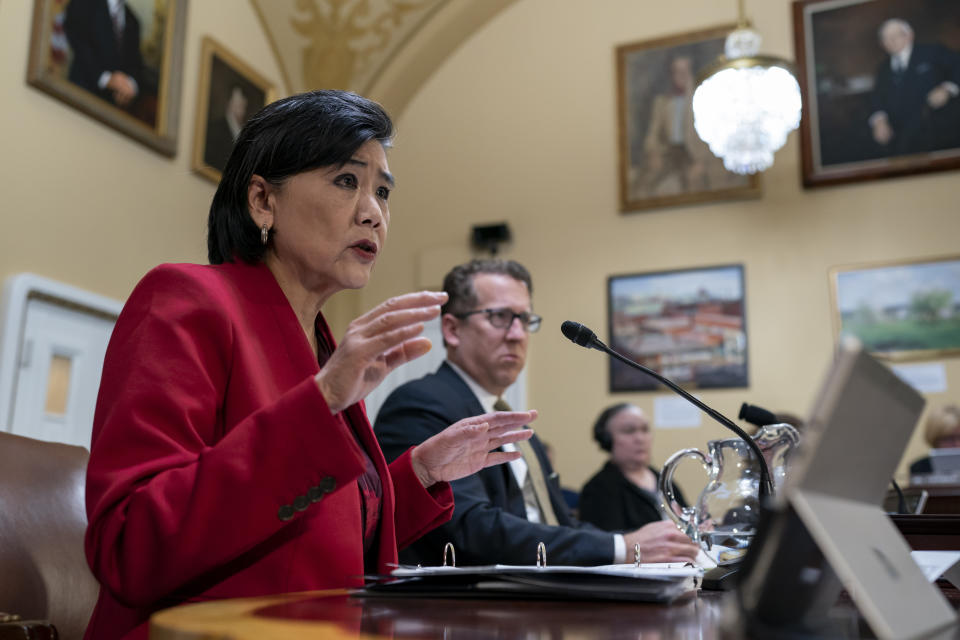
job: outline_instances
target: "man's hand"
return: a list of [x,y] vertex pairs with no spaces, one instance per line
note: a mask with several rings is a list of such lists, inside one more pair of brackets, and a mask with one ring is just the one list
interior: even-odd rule
[[928,105],[933,109],[938,109],[944,106],[949,100],[951,96],[950,91],[941,84],[933,89],[928,93],[927,100]]
[[874,139],[879,145],[887,145],[891,140],[893,136],[893,131],[886,115],[882,115],[874,120],[872,127],[872,131]]
[[343,339],[315,378],[331,412],[336,413],[361,400],[381,382],[395,368],[427,353],[431,347],[430,340],[419,335],[423,329],[423,323],[439,315],[441,306],[447,299],[447,293],[425,291],[391,298],[355,320],[349,326]]
[[533,436],[533,430],[521,428],[537,418],[537,412],[533,410],[522,412],[495,412],[464,419],[445,429],[414,448],[411,454],[413,469],[425,488],[441,481],[452,481],[472,474],[484,468],[519,458],[522,454],[518,451],[510,452],[493,451],[502,445],[528,439]]
[[672,521],[659,521],[646,525],[635,531],[623,534],[627,553],[628,560],[633,558],[633,551],[636,544],[640,544],[641,562],[647,563],[656,562],[685,562],[695,560],[698,554],[699,548],[690,538],[679,530]]
[[106,86],[107,89],[112,92],[114,100],[118,106],[124,107],[131,102],[136,95],[137,90],[129,75],[115,70],[111,74]]

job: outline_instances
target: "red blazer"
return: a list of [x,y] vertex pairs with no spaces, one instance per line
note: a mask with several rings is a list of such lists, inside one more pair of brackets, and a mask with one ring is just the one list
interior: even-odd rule
[[[364,570],[360,497],[356,481],[364,469],[362,454],[342,414],[332,415],[314,381],[319,365],[288,301],[266,266],[231,263],[216,266],[164,265],[149,272],[133,291],[119,318],[107,350],[95,416],[87,482],[88,527],[85,544],[88,562],[101,584],[100,596],[86,633],[86,639],[147,638],[147,619],[154,611],[188,601],[361,585]],[[387,572],[401,548],[451,517],[454,499],[446,482],[424,490],[411,468],[409,452],[387,467],[361,403],[346,409],[382,479],[383,493],[377,556],[379,572]],[[334,344],[322,315],[316,327]]]

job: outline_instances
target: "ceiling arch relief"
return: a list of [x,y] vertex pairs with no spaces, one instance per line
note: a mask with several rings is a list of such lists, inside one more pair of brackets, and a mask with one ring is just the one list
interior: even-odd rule
[[319,88],[349,89],[378,100],[396,117],[426,80],[460,44],[501,10],[516,0],[303,0],[250,0],[276,56],[288,94]]

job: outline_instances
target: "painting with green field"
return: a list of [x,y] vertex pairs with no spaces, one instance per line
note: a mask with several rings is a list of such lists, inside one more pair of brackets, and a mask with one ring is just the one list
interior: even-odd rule
[[960,256],[903,263],[836,268],[831,272],[832,296],[836,333],[856,336],[873,355],[895,359],[925,358],[960,352]]

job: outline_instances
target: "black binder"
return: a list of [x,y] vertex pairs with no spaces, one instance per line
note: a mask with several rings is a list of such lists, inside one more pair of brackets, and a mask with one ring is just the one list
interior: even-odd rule
[[[602,600],[669,603],[685,594],[695,592],[704,571],[691,563],[622,564],[587,567],[571,566],[546,566],[545,550],[540,546],[537,565],[496,565],[465,567],[449,565],[434,567],[399,566],[388,576],[371,576],[371,581],[360,594],[427,597]],[[448,550],[452,552],[449,544],[443,556],[446,564]]]

